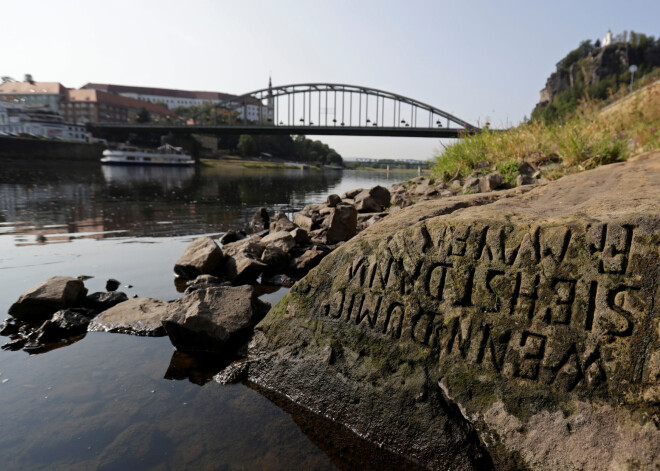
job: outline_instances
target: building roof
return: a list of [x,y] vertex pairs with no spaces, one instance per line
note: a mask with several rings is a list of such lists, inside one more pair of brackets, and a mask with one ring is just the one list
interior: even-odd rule
[[70,102],[93,102],[136,109],[145,108],[151,113],[167,116],[176,117],[176,114],[166,107],[145,101],[122,96],[116,94],[93,89],[71,89],[67,91],[66,100]]
[[219,92],[199,91],[191,91],[175,89],[171,89],[147,87],[142,87],[112,84],[86,83],[81,89],[94,89],[117,94],[128,93],[132,93],[142,95],[158,96],[174,98],[196,99],[215,100],[228,100],[238,97],[235,95]]
[[66,88],[60,82],[5,82],[0,84],[0,93],[6,94],[10,93],[21,94],[27,94],[31,93],[38,94],[63,94],[66,92]]

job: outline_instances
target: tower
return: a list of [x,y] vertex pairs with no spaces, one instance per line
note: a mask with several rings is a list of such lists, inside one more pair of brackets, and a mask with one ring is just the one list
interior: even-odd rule
[[269,122],[273,122],[274,123],[275,116],[274,115],[274,106],[275,108],[274,98],[272,90],[272,79],[269,75],[268,90],[267,100],[268,116]]

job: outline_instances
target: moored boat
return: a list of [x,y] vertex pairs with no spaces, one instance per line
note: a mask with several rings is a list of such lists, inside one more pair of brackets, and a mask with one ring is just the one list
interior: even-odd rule
[[117,149],[108,149],[103,152],[103,157],[100,162],[105,165],[148,165],[171,166],[189,166],[194,164],[194,160],[188,155],[184,153],[182,148],[166,144],[156,149],[147,149],[128,146],[122,146]]

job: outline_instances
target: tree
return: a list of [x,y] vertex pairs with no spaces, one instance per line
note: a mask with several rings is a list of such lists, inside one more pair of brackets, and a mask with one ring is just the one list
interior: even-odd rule
[[137,123],[147,123],[151,121],[151,117],[149,112],[145,107],[141,107],[138,111],[135,119]]
[[238,142],[237,148],[241,156],[246,157],[254,156],[257,152],[256,145],[252,136],[248,135],[241,135]]

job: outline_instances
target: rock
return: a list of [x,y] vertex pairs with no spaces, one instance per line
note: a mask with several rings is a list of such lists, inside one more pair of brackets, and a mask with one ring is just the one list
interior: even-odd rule
[[303,254],[291,261],[290,266],[293,272],[300,275],[305,274],[319,263],[329,252],[315,246],[303,252]]
[[291,230],[290,234],[293,238],[297,245],[306,244],[309,242],[309,235],[307,231],[301,227]]
[[296,242],[292,236],[289,231],[280,231],[269,234],[261,240],[261,243],[266,246],[272,246],[280,248],[283,252],[288,253],[292,248],[296,246]]
[[39,329],[35,333],[36,340],[41,343],[51,343],[60,341],[68,338],[86,333],[88,325],[90,322],[89,312],[80,312],[75,309],[64,309],[56,312],[51,319],[45,321]]
[[296,213],[294,216],[294,224],[307,231],[310,231],[316,229],[315,221],[311,216],[300,213]]
[[361,189],[357,189],[351,190],[346,192],[341,196],[342,200],[347,199],[354,199],[357,195],[363,191],[363,189],[359,188]]
[[341,204],[334,208],[333,212],[330,217],[330,221],[326,237],[328,243],[333,244],[342,241],[348,240],[355,235],[357,226],[357,210],[352,206]]
[[334,207],[338,204],[342,202],[342,200],[339,195],[333,194],[329,194],[326,200],[326,203],[328,207]]
[[245,340],[245,336],[266,311],[270,305],[261,301],[255,296],[254,289],[250,286],[241,286],[237,287],[221,287],[195,291],[178,300],[171,303],[167,309],[167,314],[162,323],[172,343],[178,350],[185,351],[224,352]]
[[102,313],[90,322],[88,331],[123,333],[141,336],[152,336],[156,337],[166,335],[161,323],[168,303],[151,298],[139,297],[118,304]]
[[15,318],[7,318],[0,327],[0,335],[4,336],[8,336],[13,335],[18,333],[20,325]]
[[248,238],[228,244],[223,247],[224,253],[227,257],[246,257],[255,259],[259,259],[265,247],[261,241],[261,237],[254,235]]
[[490,163],[486,160],[482,160],[477,163],[476,168],[478,170],[480,170],[488,168],[490,165]]
[[179,276],[186,279],[193,279],[202,274],[211,274],[221,266],[224,257],[223,252],[212,238],[206,236],[195,239],[185,250],[183,254],[176,262],[174,268],[175,273]]
[[233,284],[250,283],[254,283],[264,270],[268,268],[266,264],[257,259],[238,254],[236,257],[226,257],[225,262],[220,272],[220,274],[223,280],[231,282]]
[[364,190],[355,196],[356,208],[359,212],[380,212],[389,206],[391,197],[389,191],[385,188],[381,186],[377,186],[368,190]]
[[229,230],[218,240],[223,246],[227,244],[245,239],[247,236],[243,231]]
[[261,261],[268,266],[265,270],[271,273],[278,273],[282,272],[287,268],[289,261],[289,255],[279,247],[272,245],[267,247],[262,254]]
[[488,192],[493,191],[501,186],[504,182],[504,178],[500,174],[496,173],[492,173],[486,175],[479,178],[479,192]]
[[479,181],[480,183],[480,178],[472,176],[471,176],[467,178],[466,179],[462,189],[464,193],[472,193],[479,192],[480,190],[479,186],[480,188]]
[[23,338],[17,338],[19,339],[14,339],[4,344],[0,347],[4,350],[13,351],[17,351],[23,349],[27,342],[27,339]]
[[37,286],[22,294],[12,305],[9,309],[9,314],[18,319],[28,322],[41,322],[52,315],[57,310],[82,304],[87,291],[82,281],[76,278],[60,276],[55,276],[46,280]]
[[106,285],[105,287],[108,292],[116,291],[119,287],[121,284],[121,282],[115,279],[111,278],[106,281]]
[[277,274],[270,276],[266,277],[262,277],[261,283],[264,285],[281,286],[289,287],[293,285],[297,280],[297,279],[285,274]]
[[128,300],[127,295],[123,292],[111,291],[113,292],[96,292],[89,295],[85,298],[84,306],[97,312],[100,312],[109,309],[115,305]]
[[[571,175],[543,185],[422,202],[391,215],[335,250],[289,291],[256,328],[250,347],[248,381],[293,398],[297,403],[431,469],[653,469],[660,460],[660,431],[656,423],[660,396],[660,341],[657,305],[660,291],[660,150],[629,161]],[[328,362],[328,345],[334,353],[334,362]]]
[[253,216],[251,223],[251,227],[254,232],[259,232],[269,228],[270,218],[266,209],[262,207],[257,210]]
[[205,288],[218,286],[222,285],[226,283],[221,278],[211,275],[201,275],[193,280],[186,283],[185,294],[196,290]]
[[536,171],[536,169],[530,164],[520,159],[517,163],[518,168],[518,172],[520,175],[532,177]]
[[527,175],[519,174],[516,178],[516,186],[519,186],[533,184],[537,183],[537,181],[533,178],[532,177]]
[[285,231],[289,232],[296,228],[296,225],[288,219],[288,217],[284,213],[280,212],[274,216],[273,220],[271,220],[269,228],[270,232],[272,233],[280,231]]

